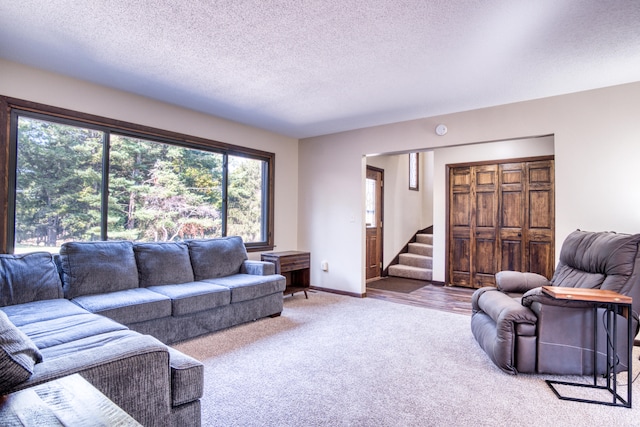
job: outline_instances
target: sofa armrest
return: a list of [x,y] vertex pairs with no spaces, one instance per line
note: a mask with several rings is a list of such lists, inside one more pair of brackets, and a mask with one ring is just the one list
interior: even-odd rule
[[[43,362],[35,365],[34,372],[30,379],[21,384],[12,391],[22,389],[65,376],[78,373],[120,407],[145,426],[164,426],[170,412],[171,385],[170,381],[169,354],[167,347],[155,338],[130,331],[124,330],[99,335],[82,340],[42,350],[44,358]],[[69,347],[69,351],[56,354],[56,347]]]
[[254,275],[258,275],[262,276],[275,274],[275,265],[271,262],[263,261],[245,260],[241,266],[240,273]]
[[496,284],[498,289],[504,292],[524,293],[535,288],[548,285],[551,283],[543,276],[535,273],[511,271],[502,271],[495,274]]

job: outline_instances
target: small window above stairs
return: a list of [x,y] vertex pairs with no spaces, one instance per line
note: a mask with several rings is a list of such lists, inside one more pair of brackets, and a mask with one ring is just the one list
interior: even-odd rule
[[420,233],[416,235],[416,242],[408,244],[408,252],[399,254],[398,259],[398,264],[388,266],[388,275],[391,276],[428,281],[432,281],[433,253],[433,234],[422,234]]

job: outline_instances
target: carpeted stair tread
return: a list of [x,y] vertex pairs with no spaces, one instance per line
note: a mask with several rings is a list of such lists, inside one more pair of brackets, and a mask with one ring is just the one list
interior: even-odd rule
[[427,256],[432,256],[433,254],[433,247],[431,244],[417,243],[409,243],[409,250],[408,248],[409,253],[418,254],[418,255]]
[[431,234],[417,234],[416,237],[416,242],[426,244],[433,245],[433,235]]
[[422,268],[431,269],[433,265],[433,261],[432,257],[428,256],[424,256],[416,254],[410,253],[404,253],[399,255],[399,264],[409,266]]
[[432,270],[430,269],[416,267],[398,264],[389,266],[388,273],[391,276],[401,277],[420,280],[431,281],[432,279]]

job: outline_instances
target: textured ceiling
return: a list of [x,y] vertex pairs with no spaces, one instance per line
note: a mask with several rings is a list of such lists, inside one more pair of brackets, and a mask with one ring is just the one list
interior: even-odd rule
[[145,96],[299,138],[626,83],[640,80],[640,0],[231,0],[152,0],[142,1],[120,0],[0,0],[0,57]]

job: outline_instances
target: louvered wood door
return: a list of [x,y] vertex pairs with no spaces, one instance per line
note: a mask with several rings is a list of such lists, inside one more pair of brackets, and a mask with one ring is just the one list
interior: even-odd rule
[[447,283],[458,286],[475,287],[495,285],[495,273],[502,270],[510,270],[535,272],[551,278],[554,267],[554,172],[552,159],[453,167],[449,167],[449,216],[447,274]]

